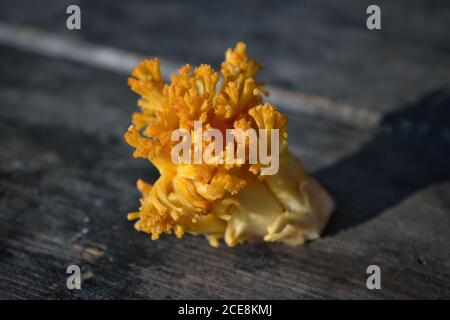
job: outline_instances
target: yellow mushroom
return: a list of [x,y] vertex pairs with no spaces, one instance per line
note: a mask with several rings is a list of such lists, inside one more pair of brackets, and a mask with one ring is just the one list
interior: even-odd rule
[[[268,94],[262,83],[255,80],[255,76],[261,67],[252,59],[247,56],[245,44],[239,42],[234,50],[228,49],[219,74],[206,64],[193,69],[189,64],[181,68],[177,74],[171,76],[170,83],[163,83],[158,59],[143,60],[133,71],[129,81],[132,90],[141,96],[138,103],[141,110],[133,115],[132,124],[124,135],[126,141],[135,148],[133,156],[146,158],[156,166],[162,176],[152,185],[138,180],[138,188],[142,195],[139,211],[128,214],[129,220],[137,220],[134,227],[138,230],[149,233],[154,240],[164,233],[173,233],[180,238],[185,233],[206,236],[212,246],[218,246],[222,238],[229,247],[249,241],[283,242],[292,245],[297,245],[320,236],[334,208],[333,200],[314,178],[308,175],[303,166],[287,149],[286,117],[270,104],[264,104],[262,94]],[[194,131],[196,121],[201,123],[202,129],[216,129],[223,133],[228,129],[258,129],[260,139],[262,134],[269,136],[275,128],[279,133],[277,141],[267,139],[267,146],[273,152],[277,146],[279,158],[279,169],[276,174],[264,175],[267,164],[260,159],[255,163],[224,162],[222,157],[231,147],[225,144],[221,154],[208,163],[174,163],[171,151],[178,142],[171,139],[174,130],[183,129],[190,133]],[[207,148],[209,142],[201,141],[201,147]],[[247,156],[250,152],[246,143],[244,152]],[[191,151],[195,153],[194,142]],[[231,153],[237,152],[232,146]]]

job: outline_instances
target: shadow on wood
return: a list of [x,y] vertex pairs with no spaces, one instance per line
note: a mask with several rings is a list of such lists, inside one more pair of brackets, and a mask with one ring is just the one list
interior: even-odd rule
[[395,205],[413,193],[433,184],[450,180],[450,91],[442,89],[426,95],[413,104],[400,110],[386,115],[381,124],[379,131],[372,140],[362,147],[358,152],[327,168],[316,173],[317,177],[336,199],[337,208],[324,235],[332,235],[342,230],[355,226],[371,219],[385,210]]

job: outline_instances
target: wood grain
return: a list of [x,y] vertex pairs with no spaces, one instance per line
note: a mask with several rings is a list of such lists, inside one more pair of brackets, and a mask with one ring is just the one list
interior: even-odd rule
[[[202,237],[187,236],[181,240],[169,236],[152,242],[147,235],[135,232],[125,213],[136,209],[138,197],[134,184],[139,177],[153,182],[158,174],[147,162],[131,158],[131,149],[123,142],[121,135],[128,125],[131,113],[135,109],[136,97],[128,91],[125,77],[91,68],[36,56],[1,47],[0,54],[0,206],[0,298],[34,298],[188,298],[195,299],[218,298],[256,299],[271,298],[450,298],[450,252],[448,248],[450,237],[450,169],[447,163],[450,155],[449,117],[450,113],[450,92],[443,90],[431,92],[412,104],[399,107],[400,111],[386,115],[378,131],[364,131],[294,114],[289,117],[291,146],[335,196],[338,208],[323,238],[296,248],[270,244],[248,244],[232,248],[212,249]],[[72,291],[66,288],[66,267],[71,264],[80,264],[83,274],[82,290]],[[371,264],[379,264],[382,271],[382,290],[372,292],[366,288],[366,267]]]
[[[25,0],[8,1],[0,0],[0,19],[5,22],[33,27],[55,33],[65,37],[82,39],[89,42],[119,48],[146,55],[162,57],[178,64],[189,63],[193,64],[208,63],[218,66],[223,58],[224,50],[239,41],[246,41],[251,54],[265,67],[261,75],[269,84],[328,98],[336,102],[350,105],[357,109],[362,107],[377,111],[392,111],[436,88],[450,85],[449,30],[450,3],[446,0],[377,0],[382,12],[382,31],[369,31],[366,27],[366,9],[373,1],[366,0],[322,1],[309,0],[267,1],[251,0],[244,3],[239,0],[225,1],[218,3],[207,0],[187,1],[182,0],[166,1],[130,0],[126,1],[36,0],[31,3]],[[82,11],[82,29],[77,32],[68,31],[65,22],[65,12],[68,4],[79,4]]]

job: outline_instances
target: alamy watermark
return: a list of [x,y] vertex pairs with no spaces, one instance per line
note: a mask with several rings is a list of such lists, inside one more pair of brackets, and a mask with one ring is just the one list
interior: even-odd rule
[[81,270],[79,266],[77,265],[69,265],[67,268],[66,273],[71,275],[66,279],[66,284],[67,288],[71,290],[76,289],[80,290],[81,288]]
[[[219,129],[211,129],[203,130],[201,121],[194,121],[194,126],[193,135],[188,129],[177,129],[172,132],[171,138],[172,142],[179,142],[172,148],[171,157],[174,164],[227,164],[231,165],[254,164],[261,164],[261,175],[273,175],[277,173],[279,169],[279,129],[259,129],[258,131],[252,128],[246,130],[238,129],[225,129],[225,136]],[[205,149],[203,142],[207,143]]]
[[79,6],[77,5],[69,5],[66,10],[66,13],[70,15],[66,18],[66,27],[70,30],[80,30],[81,28],[81,10]]
[[372,290],[376,290],[374,289],[380,290],[381,288],[381,268],[377,265],[369,265],[366,270],[366,273],[370,275],[367,279],[366,281],[366,285],[367,289]]
[[367,18],[366,23],[367,29],[372,30],[380,30],[381,28],[381,10],[379,6],[377,5],[370,5],[367,7],[366,14],[370,14]]

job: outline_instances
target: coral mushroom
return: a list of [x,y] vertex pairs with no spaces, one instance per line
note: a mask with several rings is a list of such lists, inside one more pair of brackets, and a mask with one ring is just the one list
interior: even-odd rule
[[[138,103],[141,111],[133,114],[132,123],[125,135],[125,140],[135,148],[134,157],[142,157],[152,161],[162,176],[152,185],[139,179],[137,186],[142,195],[139,211],[128,214],[130,220],[138,219],[134,227],[140,231],[150,233],[153,240],[158,239],[162,233],[174,233],[179,238],[185,233],[205,235],[212,246],[218,246],[221,238],[229,247],[248,241],[280,242],[295,245],[317,238],[325,226],[334,207],[334,201],[315,179],[307,174],[302,164],[287,150],[286,116],[280,113],[273,105],[263,102],[263,95],[267,93],[262,83],[255,80],[255,76],[261,67],[252,59],[247,56],[245,44],[239,42],[234,50],[228,49],[219,74],[208,65],[201,65],[194,69],[189,65],[182,67],[177,74],[171,76],[169,85],[163,82],[158,59],[143,60],[133,71],[129,81],[132,90],[141,96]],[[200,122],[202,129],[216,129],[223,133],[228,129],[243,129],[254,128],[266,134],[275,129],[279,131],[279,169],[276,174],[264,175],[263,170],[267,165],[258,159],[257,163],[244,163],[219,161],[222,155],[217,155],[216,160],[208,163],[175,163],[171,152],[178,142],[172,140],[172,133],[179,128],[193,133],[195,122]],[[202,147],[206,148],[211,141],[201,141]],[[191,152],[196,153],[193,144]]]

